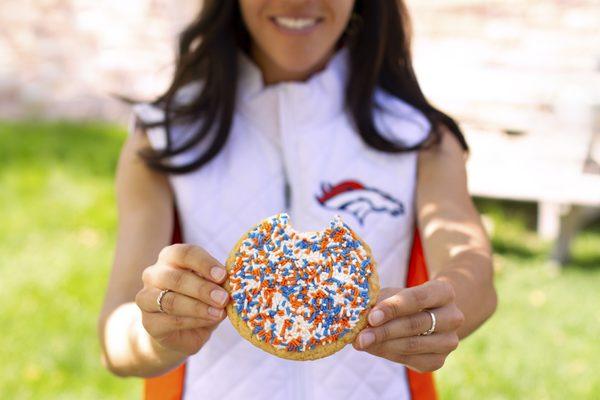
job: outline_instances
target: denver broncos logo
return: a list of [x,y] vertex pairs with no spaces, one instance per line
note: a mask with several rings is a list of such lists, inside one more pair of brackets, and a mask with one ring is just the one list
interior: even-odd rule
[[364,186],[363,184],[352,180],[347,180],[334,185],[323,183],[321,185],[322,194],[315,196],[317,200],[322,206],[331,209],[345,211],[355,216],[362,226],[368,214],[372,212],[385,213],[395,216],[402,214],[405,212],[403,203],[386,193],[374,188]]

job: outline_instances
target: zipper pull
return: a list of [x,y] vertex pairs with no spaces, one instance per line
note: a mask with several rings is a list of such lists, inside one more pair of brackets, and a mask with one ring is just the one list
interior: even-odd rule
[[284,188],[285,208],[288,209],[289,209],[291,201],[291,188],[289,183],[287,179],[286,178]]

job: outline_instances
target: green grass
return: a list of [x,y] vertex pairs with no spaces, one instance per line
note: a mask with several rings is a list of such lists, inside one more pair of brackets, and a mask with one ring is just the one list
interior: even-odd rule
[[76,124],[70,123],[2,122],[0,126],[0,234],[0,281],[2,285],[2,308],[0,324],[4,333],[0,349],[0,399],[70,399],[139,398],[141,387],[138,379],[116,379],[103,370],[99,362],[99,348],[95,327],[111,260],[115,237],[115,218],[113,184],[114,166],[125,134],[121,128],[99,123]]
[[438,380],[443,398],[469,399],[473,398],[500,399],[600,399],[600,376],[597,372],[597,361],[600,357],[600,348],[597,337],[600,330],[600,290],[600,225],[596,224],[585,230],[574,242],[574,259],[561,271],[553,268],[544,261],[550,245],[538,239],[532,230],[535,216],[535,208],[530,205],[480,200],[476,203],[480,211],[492,219],[494,226],[493,244],[495,251],[496,281],[499,294],[499,306],[495,315],[475,333],[463,341],[438,374]]
[[[125,134],[123,128],[101,123],[0,122],[0,280],[2,287],[0,322],[4,334],[0,347],[0,399],[109,399],[140,398],[140,380],[114,378],[100,367],[95,325],[110,267],[115,237],[115,217],[113,184],[115,163]],[[494,243],[500,304],[494,317],[460,345],[436,377],[443,399],[585,399],[600,398],[600,376],[594,370],[594,362],[600,358],[597,335],[600,330],[600,226],[589,227],[574,243],[574,258],[565,270],[560,273],[544,264],[549,245],[534,235],[535,208],[531,205],[477,199],[478,207],[494,224]]]

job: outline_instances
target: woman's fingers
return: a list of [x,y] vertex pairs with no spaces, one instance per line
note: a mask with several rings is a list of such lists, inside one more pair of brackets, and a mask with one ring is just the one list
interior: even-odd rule
[[158,260],[176,267],[191,270],[200,276],[216,283],[221,283],[225,280],[226,270],[221,263],[220,263],[205,250],[198,246],[187,244],[175,244],[163,248],[159,254]]
[[[454,301],[455,294],[452,286],[447,282],[434,279],[421,285],[400,290],[388,297],[390,291],[381,294],[378,302],[369,313],[368,319],[370,326],[360,332],[353,344],[357,350],[364,350],[372,354],[404,364],[417,371],[432,371],[440,368],[448,354],[457,348],[459,341],[457,330],[464,321],[464,316]],[[436,326],[433,334],[420,336],[432,327],[433,319],[429,312],[435,315]]]
[[[416,336],[430,329],[432,325],[432,319],[430,313],[421,311],[414,314],[394,319],[377,327],[367,328],[361,331],[357,338],[357,343],[360,348],[365,348],[373,344],[381,343],[388,340],[405,337]],[[454,302],[449,305],[428,310],[436,316],[436,323],[435,332],[444,332],[456,330],[464,321],[464,315],[458,308]]]
[[162,289],[167,289],[194,298],[214,307],[223,308],[227,303],[229,299],[229,295],[223,288],[216,284],[205,279],[190,271],[180,268],[161,265],[156,265],[145,269],[142,278],[146,286],[151,286]]
[[414,370],[418,372],[425,372],[434,371],[441,368],[445,364],[446,356],[443,354],[433,354],[403,355],[399,356],[395,361],[401,363]]
[[442,306],[454,300],[454,290],[450,283],[438,280],[430,280],[424,284],[404,289],[402,289],[394,295],[383,300],[374,306],[369,313],[368,319],[370,326],[378,326],[396,318],[411,315],[427,308],[434,308]]
[[377,355],[381,354],[386,355],[393,354],[397,356],[405,355],[424,354],[432,353],[439,354],[447,354],[456,349],[459,343],[458,335],[454,332],[443,332],[441,333],[435,333],[431,335],[423,336],[414,336],[389,340],[369,346],[366,350],[370,353]]
[[[229,295],[219,284],[226,280],[226,269],[203,249],[197,246],[186,244],[175,244],[162,249],[155,264],[145,269],[142,274],[143,289],[138,292],[135,299],[137,305],[142,311],[142,322],[145,330],[155,339],[164,346],[191,354],[198,349],[226,315],[224,308],[229,300]],[[156,302],[161,299],[160,305]]]
[[[186,317],[199,318],[216,321],[222,320],[225,314],[224,309],[212,306],[191,297],[175,292],[167,292],[163,297],[161,301],[162,308],[165,313],[169,315]],[[154,287],[151,287],[141,290],[136,297],[136,302],[141,309],[146,312],[160,312],[158,307],[157,300],[161,290]]]
[[156,338],[160,338],[168,335],[176,331],[210,327],[215,325],[215,321],[198,318],[175,316],[162,313],[143,313],[142,318],[142,322],[144,327],[150,335]]

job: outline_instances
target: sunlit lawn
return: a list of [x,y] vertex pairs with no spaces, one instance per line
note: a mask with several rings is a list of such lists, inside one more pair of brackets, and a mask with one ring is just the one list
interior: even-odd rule
[[[3,334],[0,344],[0,399],[71,399],[140,398],[140,380],[114,378],[101,368],[95,326],[111,260],[114,241],[115,216],[113,190],[114,167],[125,133],[122,128],[100,123],[70,123],[2,122],[0,126],[0,279],[1,286],[0,323]],[[536,210],[530,205],[478,200],[478,208],[493,221],[500,306],[493,319],[463,343],[436,376],[442,398],[457,399],[546,399],[600,398],[600,376],[594,368],[600,356],[598,337],[600,330],[600,224],[586,230],[575,242],[575,260],[561,273],[554,272],[543,263],[549,245],[537,239],[532,230]]]

